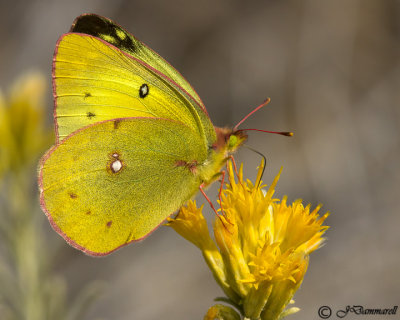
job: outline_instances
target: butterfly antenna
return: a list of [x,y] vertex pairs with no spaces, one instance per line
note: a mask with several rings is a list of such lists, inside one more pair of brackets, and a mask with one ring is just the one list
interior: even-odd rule
[[233,130],[236,131],[239,126],[248,118],[254,113],[263,107],[267,105],[272,100],[269,98],[267,98],[262,104],[257,107],[243,118],[234,128]]
[[257,129],[242,129],[238,130],[237,128],[248,118],[257,111],[263,107],[269,104],[270,100],[270,98],[267,98],[262,104],[257,107],[247,115],[233,128],[234,132],[247,131],[257,131],[261,132],[277,134],[287,136],[293,136],[293,132],[282,132],[272,131]]
[[260,186],[263,175],[264,174],[267,161],[265,156],[260,152],[253,148],[245,144],[242,146],[245,147],[250,150],[256,153],[262,157],[263,159],[263,165],[262,172],[259,178],[257,177],[258,182],[256,187],[258,187]]
[[250,128],[252,129],[244,129],[236,130],[236,132],[245,131],[257,131],[261,132],[277,134],[285,136],[289,136],[290,137],[294,135],[293,132],[283,132],[271,131],[258,129],[254,129]]

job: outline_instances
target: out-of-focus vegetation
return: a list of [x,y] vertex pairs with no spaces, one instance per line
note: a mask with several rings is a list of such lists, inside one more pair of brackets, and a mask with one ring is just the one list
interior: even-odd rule
[[52,143],[54,139],[51,127],[46,121],[46,111],[44,99],[47,88],[44,76],[36,71],[24,75],[15,82],[7,92],[0,92],[0,255],[0,320],[48,320],[57,319],[64,320],[82,319],[87,305],[95,296],[98,291],[97,284],[87,286],[76,298],[75,302],[67,303],[67,287],[65,279],[54,272],[54,257],[55,249],[47,239],[44,232],[45,215],[40,211],[37,185],[36,180],[36,167],[39,158]]

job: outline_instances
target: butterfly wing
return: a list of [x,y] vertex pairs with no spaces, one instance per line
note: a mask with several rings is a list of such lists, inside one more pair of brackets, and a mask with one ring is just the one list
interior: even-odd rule
[[53,65],[53,74],[55,102],[55,117],[57,134],[59,141],[78,129],[97,122],[112,119],[126,117],[158,117],[180,121],[197,131],[204,139],[204,144],[209,144],[215,141],[215,131],[207,115],[199,105],[187,94],[164,75],[142,62],[101,39],[89,35],[74,33],[69,33],[61,37],[56,48]]
[[179,72],[160,56],[124,29],[109,19],[93,14],[85,14],[76,18],[71,27],[70,32],[83,33],[99,38],[107,42],[134,57],[144,62],[153,68],[159,71],[174,81],[177,85],[188,93],[203,109],[206,112],[204,105],[200,98],[195,91]]
[[196,193],[201,182],[185,163],[204,162],[207,156],[207,150],[201,142],[201,136],[187,125],[166,119],[154,118],[126,118],[104,121],[84,128],[73,133],[48,152],[41,160],[39,180],[42,206],[55,230],[63,236],[71,245],[91,255],[105,255],[122,246],[145,237],[183,204],[187,200]]

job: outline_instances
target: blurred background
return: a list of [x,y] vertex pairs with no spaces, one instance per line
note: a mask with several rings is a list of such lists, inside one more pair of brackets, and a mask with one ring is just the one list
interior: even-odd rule
[[[400,303],[400,201],[400,7],[400,0],[303,0],[275,1],[204,0],[88,1],[0,0],[0,107],[0,130],[1,188],[0,207],[2,239],[0,246],[0,319],[61,319],[61,310],[71,318],[94,300],[81,319],[201,319],[216,297],[223,295],[203,260],[200,251],[167,227],[161,227],[143,242],[128,246],[105,258],[91,258],[70,247],[53,231],[39,207],[35,178],[37,161],[42,153],[53,144],[52,127],[51,61],[57,38],[68,30],[75,17],[88,11],[111,18],[139,38],[177,68],[195,88],[204,102],[215,126],[233,125],[269,96],[271,103],[246,121],[242,127],[295,132],[294,138],[251,132],[248,144],[267,156],[268,165],[264,181],[269,184],[282,165],[283,171],[277,189],[278,197],[287,194],[290,201],[300,198],[314,206],[323,202],[323,212],[330,211],[326,246],[311,255],[310,266],[302,286],[295,296],[296,305],[302,309],[293,319],[317,319],[317,309],[325,304],[336,310],[351,305],[362,305],[369,308],[391,308]],[[253,180],[261,157],[244,147],[236,156],[237,162],[245,161],[245,174]],[[41,301],[52,301],[53,316],[46,311],[36,311]],[[17,137],[12,147],[7,136],[11,131]],[[208,190],[209,197],[216,197],[217,189],[216,185]],[[206,204],[205,215],[212,219],[213,214]],[[33,311],[26,317],[22,308]],[[8,121],[6,114],[14,106]],[[350,314],[347,319],[361,318]]]

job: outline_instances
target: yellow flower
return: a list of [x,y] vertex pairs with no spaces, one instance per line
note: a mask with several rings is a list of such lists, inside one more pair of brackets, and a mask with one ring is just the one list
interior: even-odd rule
[[36,163],[37,157],[50,145],[53,138],[53,133],[46,124],[44,113],[46,112],[44,100],[46,88],[46,81],[43,75],[37,72],[33,72],[26,74],[16,81],[6,96],[0,91],[0,180],[6,171],[17,171],[26,165]]
[[220,205],[224,214],[216,218],[214,224],[215,244],[210,237],[204,217],[194,202],[190,201],[187,206],[182,208],[175,219],[170,219],[169,225],[182,236],[200,248],[215,278],[226,294],[230,303],[236,306],[245,318],[269,320],[279,319],[300,309],[293,307],[285,310],[302,281],[308,266],[309,254],[320,247],[325,239],[321,237],[328,227],[321,225],[330,213],[321,216],[317,215],[321,205],[310,211],[310,205],[304,207],[300,199],[288,205],[286,196],[281,200],[272,198],[279,178],[280,172],[266,192],[260,178],[265,164],[261,164],[255,184],[248,180],[244,181],[241,166],[236,183],[231,162],[228,168],[229,183],[223,191]]

